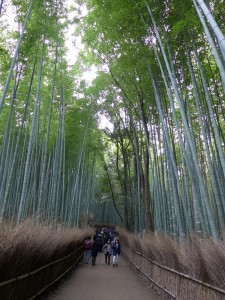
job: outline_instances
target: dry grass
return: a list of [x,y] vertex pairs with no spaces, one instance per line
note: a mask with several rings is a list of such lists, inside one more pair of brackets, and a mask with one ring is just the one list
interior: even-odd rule
[[177,241],[166,235],[158,235],[151,233],[147,234],[142,238],[136,235],[129,233],[122,229],[119,229],[121,241],[126,244],[131,248],[143,254],[152,260],[160,264],[168,267],[191,277],[225,290],[225,242],[221,240],[216,240],[209,238],[200,239],[194,235],[180,241]]
[[27,220],[18,228],[13,227],[11,224],[3,223],[1,224],[0,239],[0,282],[25,274],[53,261],[63,257],[70,253],[74,250],[79,247],[86,236],[92,234],[93,229],[88,228],[80,230],[81,229],[71,229],[63,230],[59,228],[55,229],[51,226],[48,226],[44,224],[34,225],[34,220]]
[[[48,226],[44,224],[34,225],[34,220],[27,220],[18,228],[13,227],[11,224],[1,223],[0,240],[0,282],[25,274],[55,260],[63,257],[79,247],[87,235],[93,234],[95,228],[75,229],[71,229],[63,230],[59,227]],[[220,288],[225,290],[225,242],[222,240],[215,240],[211,238],[200,239],[194,235],[180,241],[179,242],[166,235],[158,235],[151,233],[146,234],[142,237],[130,233],[121,228],[118,229],[121,241],[126,244],[131,248],[143,254],[158,263]]]

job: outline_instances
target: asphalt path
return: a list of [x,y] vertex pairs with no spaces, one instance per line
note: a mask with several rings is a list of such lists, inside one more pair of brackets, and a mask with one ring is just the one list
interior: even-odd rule
[[105,264],[104,259],[104,254],[98,254],[95,267],[91,265],[91,258],[89,264],[83,264],[74,272],[72,276],[59,287],[59,289],[49,296],[46,300],[110,300],[114,299],[119,300],[161,300],[162,298],[155,294],[131,267],[126,259],[122,256],[119,257],[118,266],[113,268],[113,266]]

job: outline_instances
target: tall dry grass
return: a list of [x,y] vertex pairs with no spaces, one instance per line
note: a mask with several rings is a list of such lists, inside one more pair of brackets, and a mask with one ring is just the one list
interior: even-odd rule
[[146,234],[142,237],[128,232],[121,228],[119,229],[121,242],[126,244],[132,249],[141,253],[150,259],[164,266],[168,267],[191,277],[225,290],[225,242],[222,240],[217,240],[207,237],[203,239],[195,235],[189,236],[189,237],[179,241],[173,239],[167,235],[159,235],[152,233]]
[[89,228],[82,229],[69,229],[63,230],[58,226],[56,229],[55,226],[41,224],[37,225],[33,220],[27,220],[21,224],[19,228],[14,227],[12,224],[6,223],[1,223],[0,238],[0,282],[28,273],[42,266],[69,254],[81,245],[85,237],[93,233],[93,229]]

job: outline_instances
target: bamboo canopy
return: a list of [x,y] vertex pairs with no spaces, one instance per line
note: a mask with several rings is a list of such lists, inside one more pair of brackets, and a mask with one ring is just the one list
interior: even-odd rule
[[[225,74],[224,1],[188,1],[138,1],[118,0],[72,1],[53,0],[47,1],[16,1],[6,0],[0,2],[0,23],[2,34],[0,41],[0,205],[1,221],[8,220],[19,224],[32,215],[37,222],[43,221],[59,223],[64,227],[79,226],[83,223],[106,223],[119,224],[138,233],[144,230],[168,234],[174,237],[182,237],[193,232],[203,236],[219,237],[223,235],[225,224],[225,133],[224,120]],[[73,55],[77,57],[75,63],[70,63],[67,58],[68,51],[67,40],[73,43]],[[87,81],[88,71],[95,66],[95,80]],[[82,49],[75,55],[75,44],[82,40]],[[15,22],[10,24],[9,10]]]

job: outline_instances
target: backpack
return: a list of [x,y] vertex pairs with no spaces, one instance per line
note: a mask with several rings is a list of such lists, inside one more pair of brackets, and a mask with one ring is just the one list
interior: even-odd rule
[[84,247],[86,250],[90,250],[92,245],[91,241],[89,240],[85,240],[84,243]]

